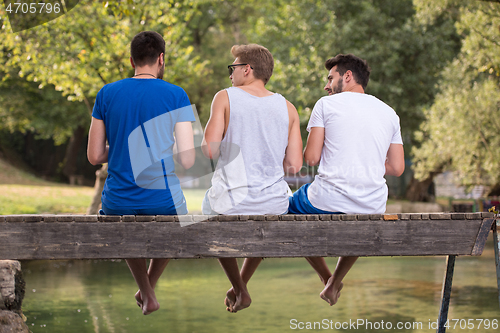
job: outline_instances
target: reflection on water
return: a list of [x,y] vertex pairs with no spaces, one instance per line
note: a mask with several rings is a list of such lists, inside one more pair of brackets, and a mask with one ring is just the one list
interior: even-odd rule
[[[34,261],[22,263],[27,285],[26,297],[23,305],[28,325],[33,332],[109,333],[156,332],[281,332],[294,331],[371,332],[436,332],[429,325],[436,321],[439,311],[441,290],[445,266],[445,257],[360,258],[346,278],[342,295],[337,305],[330,307],[318,296],[322,288],[320,281],[304,259],[265,259],[248,286],[253,302],[250,308],[235,314],[227,313],[223,304],[225,293],[230,286],[217,261],[210,259],[171,261],[157,286],[156,292],[161,306],[160,310],[148,316],[143,316],[133,297],[137,287],[124,261]],[[475,329],[448,329],[447,332],[492,332],[497,330],[478,328],[481,319],[500,319],[492,241],[490,236],[487,248],[481,257],[457,257],[449,319],[473,319]],[[327,262],[333,269],[336,258],[328,258]],[[409,329],[396,329],[398,321]],[[388,329],[388,322],[394,327]]]

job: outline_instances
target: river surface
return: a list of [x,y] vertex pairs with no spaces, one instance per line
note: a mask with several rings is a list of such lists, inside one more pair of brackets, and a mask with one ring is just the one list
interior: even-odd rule
[[[248,285],[253,302],[250,307],[235,314],[226,312],[223,303],[225,293],[230,285],[216,259],[172,260],[157,285],[156,293],[161,306],[160,310],[145,317],[133,299],[137,288],[125,261],[22,261],[26,284],[26,296],[22,306],[31,332],[109,333],[156,332],[190,333],[195,332],[338,332],[435,332],[436,322],[439,312],[446,257],[372,257],[360,258],[344,280],[344,288],[338,303],[331,307],[318,296],[323,287],[316,274],[304,259],[265,259]],[[500,314],[492,239],[491,234],[482,257],[458,257],[456,262],[447,332],[499,332]],[[333,270],[337,258],[327,258],[327,262]]]

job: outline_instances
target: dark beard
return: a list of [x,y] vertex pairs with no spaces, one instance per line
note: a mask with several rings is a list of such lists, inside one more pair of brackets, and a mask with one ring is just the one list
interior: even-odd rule
[[165,66],[164,64],[162,67],[158,69],[157,78],[159,79],[163,79],[164,74],[164,70]]
[[334,86],[333,88],[333,92],[334,94],[337,93],[341,93],[343,90],[343,82],[344,81],[340,80],[335,88]]

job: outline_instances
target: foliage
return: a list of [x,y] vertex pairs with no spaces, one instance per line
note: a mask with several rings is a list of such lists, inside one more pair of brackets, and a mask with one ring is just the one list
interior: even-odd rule
[[[165,77],[172,83],[181,85],[187,90],[197,82],[196,78],[202,76],[205,64],[199,57],[194,55],[187,36],[186,27],[195,6],[192,1],[149,1],[147,7],[135,1],[125,1],[109,2],[88,0],[81,2],[72,10],[57,19],[17,34],[11,33],[4,8],[0,7],[0,14],[3,24],[0,31],[2,42],[0,50],[0,58],[4,60],[0,65],[0,70],[6,73],[5,80],[13,79],[12,69],[19,68],[18,76],[32,82],[38,82],[40,88],[52,85],[71,101],[80,101],[85,103],[87,109],[84,113],[80,108],[72,108],[79,113],[66,112],[58,115],[72,130],[83,122],[89,123],[93,102],[98,91],[104,84],[128,77],[133,73],[129,59],[129,43],[135,34],[144,30],[155,30],[163,35],[167,43]],[[29,109],[29,104],[17,112],[32,112],[34,122],[44,119],[44,115]],[[37,127],[24,121],[31,118],[24,115],[15,126]],[[81,120],[74,122],[75,116]],[[31,91],[28,86],[27,95]],[[50,129],[44,133],[51,133]]]
[[372,72],[367,92],[381,99],[393,107],[401,118],[401,125],[406,138],[411,138],[413,131],[417,129],[422,119],[421,107],[432,103],[435,92],[434,88],[440,71],[453,57],[458,51],[459,41],[451,20],[441,17],[430,24],[416,20],[411,0],[399,1],[380,0],[346,1],[327,2],[315,0],[272,0],[259,7],[259,12],[250,18],[250,27],[249,39],[261,43],[269,48],[275,57],[276,63],[275,73],[270,82],[270,87],[281,93],[303,111],[303,120],[307,121],[309,112],[316,101],[324,95],[323,87],[325,83],[326,71],[323,65],[325,60],[339,53],[352,53],[366,59],[372,68]]
[[459,18],[456,24],[458,32],[463,36],[463,44],[459,55],[446,69],[439,86],[440,90],[433,105],[425,111],[426,119],[417,136],[422,143],[420,148],[414,149],[416,177],[423,179],[432,171],[442,168],[457,171],[459,181],[463,185],[492,185],[500,183],[500,156],[497,150],[500,144],[500,76],[500,3],[488,2],[474,2],[473,4],[451,3],[458,7]]
[[88,120],[88,111],[84,103],[68,101],[66,97],[62,96],[61,92],[56,91],[54,85],[49,85],[41,89],[36,82],[31,82],[12,74],[9,78],[5,78],[4,82],[0,86],[0,127],[11,132],[18,131],[22,133],[29,131],[37,134],[37,138],[44,139],[53,138],[56,145],[64,143],[72,134],[74,129],[79,125],[87,126]]

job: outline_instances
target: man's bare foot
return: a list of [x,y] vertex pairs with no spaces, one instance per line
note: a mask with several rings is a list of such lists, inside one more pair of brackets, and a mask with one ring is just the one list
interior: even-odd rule
[[146,298],[143,300],[141,308],[144,315],[148,315],[155,311],[157,311],[160,307],[160,305],[154,297],[150,297],[152,298]]
[[236,301],[236,295],[232,287],[227,291],[226,295],[226,299],[225,297],[224,304],[225,304],[227,308],[226,309],[227,311],[232,312],[232,310]]
[[135,295],[136,302],[138,306],[142,308],[143,303],[141,295],[140,290],[138,290]]
[[249,294],[247,290],[243,290],[239,294],[235,294],[236,298],[234,299],[236,299],[233,305],[229,311],[233,313],[235,313],[240,310],[244,309],[250,306],[251,302],[251,299]]
[[320,297],[332,306],[333,305],[337,303],[338,299],[340,296],[340,291],[342,290],[343,286],[343,282],[340,282],[340,284],[338,287],[334,286],[333,281],[333,277],[334,276],[330,277],[323,291],[320,293]]

